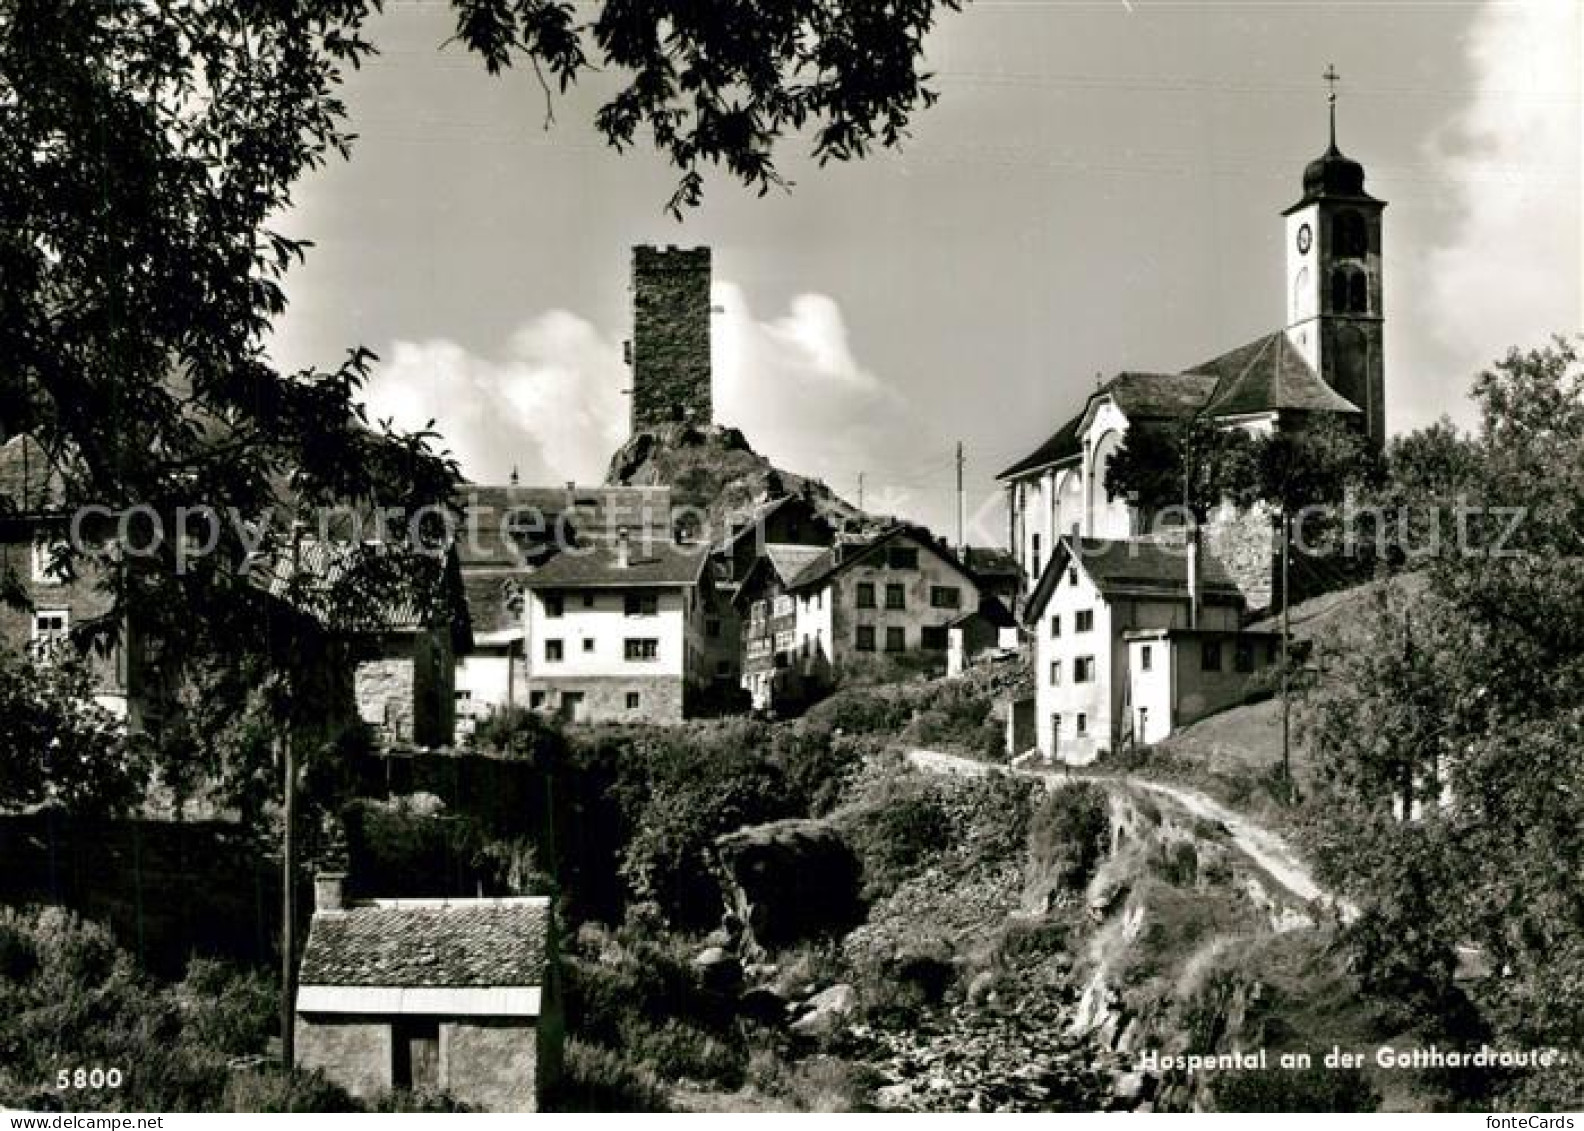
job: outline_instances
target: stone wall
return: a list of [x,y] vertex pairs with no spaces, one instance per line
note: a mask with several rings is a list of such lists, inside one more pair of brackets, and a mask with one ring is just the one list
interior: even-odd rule
[[356,700],[360,717],[388,741],[405,743],[412,741],[414,732],[414,696],[415,672],[411,656],[387,656],[362,660],[356,665],[354,679]]
[[[666,724],[680,722],[687,716],[690,697],[682,679],[676,676],[633,676],[600,677],[534,677],[529,682],[529,701],[540,710],[563,713],[569,722],[626,722]],[[582,701],[575,711],[565,697],[567,693],[582,694]],[[627,706],[627,695],[637,693],[640,705],[635,709]],[[540,697],[536,693],[543,693],[543,702],[535,702]]]
[[632,432],[684,421],[704,425],[713,423],[710,329],[711,252],[708,247],[686,249],[639,246],[633,249],[632,274],[633,305],[632,376]]
[[455,737],[455,661],[447,634],[436,630],[408,636],[391,636],[356,662],[354,674],[354,687],[359,716],[387,742],[435,748],[451,745]]
[[295,1052],[298,1066],[306,1070],[317,1069],[354,1096],[368,1099],[390,1090],[392,1063],[392,1027],[388,1019],[354,1016],[297,1014],[295,1028]]
[[527,1113],[537,1111],[537,1031],[531,1019],[464,1018],[441,1025],[440,1084],[450,1095],[474,1108],[492,1112]]
[[1207,526],[1205,544],[1210,551],[1225,567],[1236,583],[1246,602],[1250,614],[1266,613],[1277,607],[1280,599],[1280,550],[1279,535],[1270,511],[1261,505],[1239,513],[1227,508],[1212,517]]
[[[474,1109],[495,1112],[532,1112],[537,1110],[538,1031],[532,1019],[472,1017],[440,1020],[438,1058],[438,1088]],[[297,1066],[307,1070],[317,1069],[357,1098],[372,1099],[392,1089],[393,1043],[393,1017],[298,1013],[295,1024]]]

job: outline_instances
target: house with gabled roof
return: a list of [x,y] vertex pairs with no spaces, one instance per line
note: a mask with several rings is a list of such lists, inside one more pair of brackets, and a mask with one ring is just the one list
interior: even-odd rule
[[371,1099],[394,1090],[446,1094],[477,1111],[536,1112],[541,1091],[556,1070],[562,1033],[554,995],[551,909],[547,897],[347,901],[343,875],[317,876],[315,906],[298,973],[294,1009],[294,1057],[299,1069],[318,1070],[359,1098]]
[[[811,556],[780,550],[781,558],[758,566],[749,579],[758,595],[745,609],[750,624],[762,616],[764,627],[744,634],[763,650],[766,637],[770,639],[769,662],[786,675],[771,680],[771,685],[796,686],[806,697],[828,683],[842,666],[869,658],[913,656],[945,667],[950,625],[965,612],[979,607],[981,595],[978,581],[947,546],[921,527],[897,523],[874,535],[840,535],[833,545]],[[766,656],[758,655],[754,665],[763,666]],[[801,561],[795,576],[785,577]]]
[[[1384,440],[1383,311],[1381,222],[1385,203],[1365,192],[1363,167],[1336,149],[1334,108],[1329,149],[1304,169],[1301,199],[1283,212],[1288,251],[1282,298],[1284,325],[1201,363],[1170,372],[1121,372],[1088,394],[1078,412],[997,477],[1007,494],[1008,544],[1031,581],[1040,578],[1061,537],[1124,539],[1147,533],[1152,521],[1105,489],[1106,469],[1131,429],[1169,428],[1195,418],[1256,433],[1288,427],[1322,415],[1352,421],[1377,445]],[[1252,570],[1238,570],[1238,580],[1256,603],[1271,596],[1268,555],[1260,552]],[[1254,541],[1268,541],[1269,532],[1254,525],[1245,532]]]
[[[116,613],[113,594],[105,585],[104,564],[82,554],[67,568],[63,551],[72,532],[59,458],[26,433],[10,437],[0,448],[0,604],[0,663],[4,657],[46,659],[70,648],[87,668],[95,703],[125,721],[131,731],[155,728],[166,698],[156,670],[144,663],[143,642],[130,618]],[[109,545],[115,537],[114,521],[91,516],[77,518],[77,535],[90,545]]]
[[741,683],[755,709],[768,710],[777,702],[798,701],[804,697],[800,671],[794,663],[798,645],[796,600],[791,591],[792,582],[816,560],[826,554],[823,546],[772,543],[764,546],[740,580],[731,599],[740,627],[741,653]]
[[677,722],[698,712],[707,700],[713,679],[709,633],[721,620],[721,600],[714,587],[709,546],[670,540],[641,540],[621,532],[613,543],[589,545],[563,551],[525,578],[525,634],[526,680],[529,708],[553,712],[571,722]]
[[1056,550],[1026,604],[1022,617],[1034,645],[1037,750],[1050,759],[1081,765],[1123,745],[1157,741],[1179,727],[1260,693],[1279,659],[1279,635],[1245,628],[1246,603],[1233,576],[1211,551],[1200,549],[1198,542],[1092,539],[1069,535],[1058,539]]
[[565,550],[610,543],[623,528],[640,542],[671,541],[673,512],[669,487],[586,486],[536,487],[512,483],[505,485],[464,484],[455,497],[463,519],[456,539],[464,593],[473,629],[474,648],[458,662],[455,693],[459,731],[469,733],[477,720],[493,709],[528,704],[524,627],[526,578]]

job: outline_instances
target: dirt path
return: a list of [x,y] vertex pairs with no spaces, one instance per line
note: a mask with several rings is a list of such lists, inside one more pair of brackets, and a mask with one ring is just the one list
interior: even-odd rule
[[[1018,769],[1011,772],[1050,784],[1072,779],[1121,782],[1166,798],[1192,815],[1217,823],[1226,829],[1235,846],[1299,900],[1337,911],[1344,923],[1357,916],[1357,907],[1328,893],[1316,881],[1305,863],[1279,836],[1202,793],[1188,788],[1137,777]],[[908,763],[926,772],[964,776],[980,776],[1001,769],[986,763],[937,751],[915,748],[907,752]]]

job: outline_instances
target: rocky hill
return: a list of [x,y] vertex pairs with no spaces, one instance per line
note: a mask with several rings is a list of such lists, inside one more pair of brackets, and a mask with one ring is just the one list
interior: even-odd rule
[[706,515],[711,529],[724,530],[727,516],[741,513],[767,499],[789,494],[805,496],[836,528],[859,529],[882,522],[843,499],[823,481],[775,467],[768,458],[756,452],[742,432],[736,428],[682,423],[637,432],[613,454],[605,484],[612,486],[670,486],[674,506],[694,508]]

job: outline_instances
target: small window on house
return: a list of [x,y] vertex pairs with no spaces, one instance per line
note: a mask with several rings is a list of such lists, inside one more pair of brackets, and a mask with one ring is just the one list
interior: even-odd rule
[[862,609],[872,609],[876,607],[875,585],[870,582],[859,582],[856,588],[856,607]]
[[624,612],[627,617],[646,617],[658,615],[658,595],[651,593],[630,593],[625,595],[624,604]]
[[1058,687],[1061,683],[1061,677],[1062,665],[1060,660],[1050,661],[1049,670],[1049,685]]
[[594,638],[584,638],[582,642],[582,651],[586,654],[591,654],[595,652],[596,642]]
[[876,648],[876,636],[874,626],[866,625],[861,625],[856,627],[855,648],[861,652],[874,652]]
[[944,650],[948,647],[948,630],[946,626],[927,626],[922,628],[920,641],[922,649],[939,651]]
[[905,586],[898,583],[888,583],[885,589],[885,600],[886,608],[890,610],[901,610],[906,608],[905,595]]
[[1234,662],[1235,670],[1240,673],[1249,673],[1253,671],[1255,666],[1254,650],[1252,642],[1240,639],[1235,645]]
[[1208,672],[1218,672],[1222,670],[1222,657],[1220,640],[1207,640],[1202,643],[1201,654],[1201,670]]
[[546,702],[546,692],[541,690],[530,691],[530,708],[538,710],[544,707]]
[[54,567],[57,556],[63,552],[64,543],[41,540],[33,544],[33,579],[35,583],[43,585],[60,585],[67,579],[62,574],[55,571]]
[[590,593],[586,593],[582,595],[582,606],[586,609],[593,609],[596,604],[596,599],[594,594]]
[[641,693],[634,691],[630,691],[626,693],[625,700],[626,709],[630,711],[638,710],[641,705]]
[[560,639],[546,639],[545,644],[545,661],[550,662],[561,662],[564,658],[564,642]]
[[1090,683],[1094,681],[1095,675],[1095,658],[1092,656],[1078,657],[1074,662],[1074,683]]
[[654,638],[629,638],[624,641],[624,657],[627,661],[636,662],[650,662],[658,659],[658,640]]
[[931,586],[931,604],[933,608],[956,609],[961,607],[961,592],[959,588],[946,586]]
[[564,615],[564,600],[562,595],[558,593],[546,594],[543,601],[546,617],[551,619],[560,618]]
[[57,610],[37,610],[33,616],[32,637],[33,641],[40,650],[47,650],[65,642],[69,635],[70,615],[66,609]]
[[1087,735],[1087,717],[1086,713],[1077,713],[1075,729],[1077,737],[1083,737]]
[[1093,631],[1094,617],[1094,610],[1080,610],[1075,613],[1075,632],[1082,633]]
[[1041,560],[1041,538],[1039,533],[1033,533],[1031,541],[1030,566],[1030,575],[1037,578],[1040,574]]
[[1053,751],[1059,743],[1061,735],[1061,716],[1058,712],[1051,715],[1051,734]]
[[1061,624],[1062,620],[1060,614],[1056,613],[1051,615],[1050,632],[1050,637],[1055,638],[1061,637],[1062,632]]
[[1067,571],[1067,582],[1069,586],[1074,587],[1078,585],[1078,572],[1076,567],[1069,567]]
[[907,546],[893,546],[888,549],[887,563],[890,568],[900,570],[916,570],[918,566],[918,551],[915,547]]
[[906,650],[906,630],[901,627],[892,626],[885,629],[885,652],[901,652]]
[[1140,653],[1140,662],[1141,670],[1146,672],[1152,670],[1153,657],[1151,645],[1146,644],[1141,646]]

